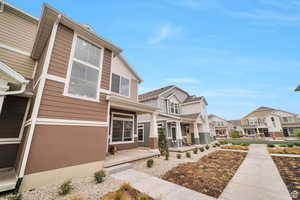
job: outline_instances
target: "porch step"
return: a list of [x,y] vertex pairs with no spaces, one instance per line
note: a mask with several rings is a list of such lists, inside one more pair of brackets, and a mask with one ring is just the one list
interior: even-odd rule
[[5,169],[0,169],[0,192],[2,192],[15,189],[16,184],[17,180],[14,169],[12,168],[7,168]]
[[107,174],[109,175],[124,171],[130,169],[132,168],[130,167],[132,167],[130,163],[127,163],[119,165],[106,168],[104,168]]

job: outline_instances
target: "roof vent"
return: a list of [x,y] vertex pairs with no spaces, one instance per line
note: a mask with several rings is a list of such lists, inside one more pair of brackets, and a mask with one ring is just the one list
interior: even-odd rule
[[3,12],[4,10],[4,0],[0,0],[0,12]]
[[[87,24],[82,24],[85,28],[89,30],[94,32],[94,31],[91,25]],[[0,1],[1,1],[2,0],[0,0]]]

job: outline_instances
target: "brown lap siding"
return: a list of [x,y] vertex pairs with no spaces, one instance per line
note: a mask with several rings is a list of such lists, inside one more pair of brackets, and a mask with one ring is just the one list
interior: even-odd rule
[[76,126],[57,126],[37,125],[35,129],[25,174],[29,174],[34,173],[77,165],[104,160],[105,158],[107,138],[107,127],[98,127]]
[[100,94],[100,102],[96,102],[84,100],[79,99],[65,96],[63,96],[64,84],[50,80],[46,80],[45,88],[44,89],[38,115],[39,118],[52,118],[57,119],[76,120],[99,121],[107,121],[107,116],[108,102],[105,94]]

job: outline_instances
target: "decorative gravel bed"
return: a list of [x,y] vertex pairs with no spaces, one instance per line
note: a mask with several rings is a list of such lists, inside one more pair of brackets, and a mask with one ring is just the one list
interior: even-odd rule
[[295,198],[292,199],[295,200],[300,200],[300,158],[294,157],[286,157],[274,156],[272,157],[279,171],[281,176],[287,187],[290,193],[295,193]]
[[234,175],[246,156],[246,153],[242,152],[221,151],[217,151],[205,156],[200,159],[196,162],[192,162],[181,164],[166,173],[162,178],[166,180],[202,193],[218,198],[230,180]]
[[[165,160],[164,156],[153,158],[154,162],[153,168],[149,168],[145,165],[147,160],[142,160],[132,163],[132,168],[139,171],[149,174],[153,176],[159,177],[163,175],[168,171],[177,166],[180,164],[190,162],[196,162],[202,157],[216,150],[218,148],[214,148],[210,147],[210,149],[203,152],[198,151],[197,154],[194,154],[193,151],[189,151],[191,155],[191,158],[187,158],[185,153],[180,153],[170,152],[170,155],[169,160]],[[181,159],[177,159],[177,154],[181,154]]]
[[[113,192],[119,189],[124,182],[108,177],[106,179],[103,183],[96,184],[93,177],[86,177],[88,178],[74,179],[72,181],[72,185],[74,186],[74,190],[69,195],[63,196],[58,195],[58,189],[60,185],[52,185],[44,187],[39,188],[33,191],[29,191],[22,193],[23,197],[23,200],[65,200],[76,199],[75,197],[79,197],[77,199],[88,200],[95,200],[99,199],[104,195],[110,192]],[[0,200],[6,200],[8,199],[7,195],[0,198]]]

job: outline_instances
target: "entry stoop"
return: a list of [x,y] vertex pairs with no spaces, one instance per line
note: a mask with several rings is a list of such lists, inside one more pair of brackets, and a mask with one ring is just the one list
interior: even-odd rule
[[108,175],[114,174],[120,172],[133,168],[132,167],[130,163],[126,163],[124,164],[118,165],[106,168],[104,168],[104,169]]

